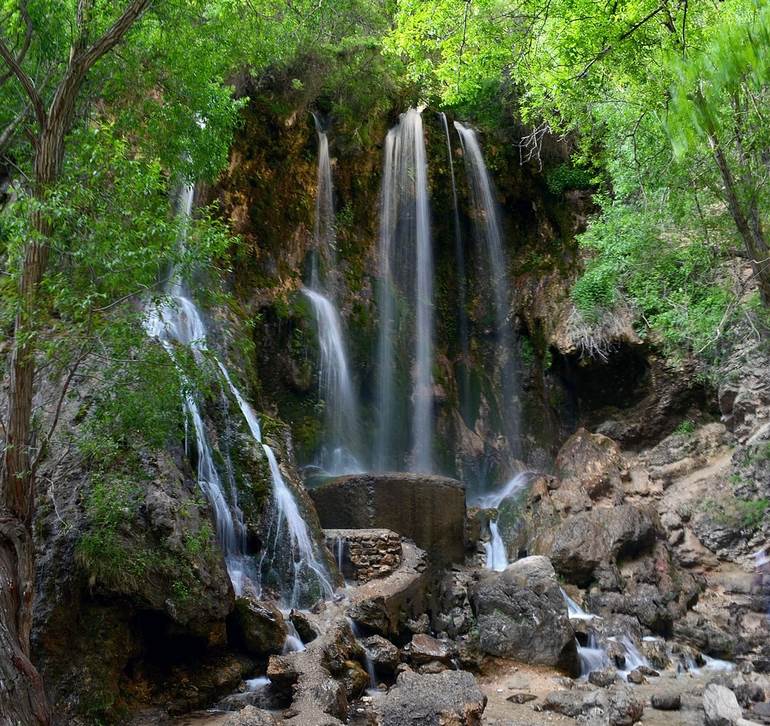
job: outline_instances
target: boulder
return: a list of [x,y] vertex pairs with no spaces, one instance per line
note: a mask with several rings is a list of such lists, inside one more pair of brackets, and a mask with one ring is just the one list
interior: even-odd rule
[[466,519],[465,488],[461,482],[443,476],[399,473],[365,474],[344,476],[323,484],[310,492],[323,527],[330,529],[389,529],[413,541],[426,552],[434,563],[439,565],[463,561],[465,556],[465,523]]
[[622,687],[610,692],[608,702],[607,712],[608,722],[611,726],[632,726],[640,720],[643,714],[644,704],[634,696],[633,692],[628,688]]
[[447,642],[441,641],[426,634],[415,634],[406,649],[407,654],[412,663],[416,665],[424,665],[434,661],[438,661],[448,666],[451,662],[451,655]]
[[396,670],[400,662],[400,656],[398,648],[389,641],[378,635],[373,635],[363,640],[362,643],[374,667],[376,672],[387,675],[392,675]]
[[287,628],[281,613],[274,605],[266,602],[260,602],[248,597],[238,597],[236,601],[236,605],[231,618],[231,631],[233,639],[240,643],[247,652],[252,655],[262,656],[281,653],[287,634]]
[[743,714],[736,697],[728,688],[715,684],[710,684],[703,692],[703,704],[707,726],[735,726],[742,720]]
[[574,481],[580,484],[592,500],[596,500],[609,494],[621,486],[621,474],[623,467],[623,458],[618,445],[611,439],[600,434],[592,434],[582,427],[567,440],[558,452],[556,466],[560,478],[566,481]]
[[486,697],[481,691],[472,675],[465,671],[445,671],[439,674],[424,675],[406,671],[400,675],[394,688],[376,702],[375,707],[379,715],[381,726],[438,726],[442,724],[450,724],[454,726],[480,726],[484,709],[486,705]]
[[588,679],[589,683],[604,688],[608,687],[615,683],[618,679],[618,675],[616,670],[612,666],[596,670],[590,672]]
[[627,504],[608,508],[600,508],[578,513],[564,520],[555,528],[542,533],[534,543],[535,551],[550,558],[555,569],[570,582],[579,586],[587,586],[594,578],[595,572],[600,565],[614,563],[623,558],[637,556],[650,549],[655,542],[657,533],[657,515],[651,508]]
[[580,671],[575,638],[554,569],[549,560],[541,555],[522,559],[510,565],[502,572],[485,573],[471,591],[472,603],[477,616],[481,650],[491,655],[510,658],[533,664],[556,666],[575,674]]

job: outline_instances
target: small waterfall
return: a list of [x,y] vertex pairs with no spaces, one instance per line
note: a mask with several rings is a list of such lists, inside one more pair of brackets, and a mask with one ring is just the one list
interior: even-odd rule
[[[370,694],[375,692],[380,693],[377,689],[377,680],[373,661],[368,649],[361,643],[364,653],[365,666],[369,679],[369,687],[368,691]],[[347,618],[351,631],[356,640],[360,642],[362,637],[359,629],[355,622],[351,618]]]
[[[269,464],[273,486],[273,551],[268,562],[272,563],[281,558],[291,560],[293,574],[289,599],[293,607],[306,595],[317,589],[317,594],[328,598],[333,591],[328,574],[316,555],[311,536],[292,494],[284,480],[272,449],[262,442],[261,429],[257,415],[236,386],[223,363],[207,349],[206,329],[197,307],[185,293],[184,284],[174,273],[168,291],[170,299],[159,305],[151,306],[147,313],[145,328],[149,336],[157,338],[168,352],[171,358],[175,359],[173,342],[191,348],[196,359],[203,365],[206,360],[204,354],[213,359],[242,413],[254,440],[263,448]],[[200,410],[194,394],[188,391],[184,396],[184,407],[188,418],[192,421],[197,451],[197,480],[213,509],[218,543],[222,549],[235,592],[239,595],[243,592],[245,577],[259,576],[245,550],[245,529],[234,491],[232,504],[227,501]],[[194,191],[193,187],[186,187],[181,195],[179,213],[185,225],[191,214]],[[285,529],[291,546],[286,549],[280,535]],[[268,553],[266,547],[261,559],[263,563]]]
[[313,114],[318,140],[318,158],[317,189],[314,230],[314,243],[315,247],[312,258],[311,287],[316,291],[322,289],[321,282],[326,276],[323,272],[333,270],[336,265],[336,239],[332,176],[328,137],[317,115]]
[[446,114],[441,111],[440,115],[446,136],[447,149],[452,188],[455,254],[457,285],[458,328],[460,340],[460,347],[462,358],[462,373],[460,381],[461,393],[461,413],[466,422],[470,425],[470,369],[469,346],[469,331],[467,311],[466,267],[460,220],[454,164],[450,134]]
[[299,635],[294,625],[290,619],[286,618],[287,634],[282,651],[282,654],[286,654],[294,652],[303,652],[306,648]]
[[430,229],[426,155],[421,112],[410,108],[386,137],[380,218],[379,263],[379,305],[380,327],[377,405],[379,416],[376,463],[379,469],[392,468],[397,463],[394,442],[394,402],[397,347],[396,330],[401,327],[396,319],[396,290],[410,302],[409,309],[414,312],[414,332],[411,407],[411,467],[418,472],[431,472],[433,467],[432,441],[433,437],[433,259]]
[[486,167],[481,149],[474,131],[458,122],[454,123],[460,137],[464,153],[465,163],[474,209],[474,224],[478,240],[486,250],[486,258],[496,320],[497,344],[497,359],[503,394],[502,409],[504,431],[513,455],[520,456],[520,413],[518,409],[518,379],[513,340],[513,330],[508,319],[511,302],[511,297],[507,276],[507,261],[503,246],[503,234],[493,184]]
[[498,529],[498,524],[496,520],[489,521],[490,541],[485,544],[485,560],[487,569],[500,572],[506,569],[508,562],[506,548]]
[[591,620],[599,616],[587,612],[580,607],[564,590],[560,588],[561,593],[568,609],[568,616],[570,619],[585,620]]
[[341,322],[336,309],[328,298],[316,291],[304,288],[302,292],[311,303],[317,323],[320,353],[319,374],[319,398],[324,401],[326,422],[325,433],[326,444],[320,456],[319,467],[331,475],[358,473],[363,470],[357,458],[361,448],[360,443],[358,406],[348,364]]
[[503,501],[517,496],[526,489],[534,472],[526,471],[518,474],[511,479],[498,491],[476,497],[474,501],[475,505],[483,509],[498,509]]
[[586,646],[582,646],[578,641],[577,648],[580,665],[580,676],[586,679],[591,672],[604,668],[610,665],[609,658],[605,649],[599,646],[596,637],[594,633],[590,633],[588,637],[588,642]]

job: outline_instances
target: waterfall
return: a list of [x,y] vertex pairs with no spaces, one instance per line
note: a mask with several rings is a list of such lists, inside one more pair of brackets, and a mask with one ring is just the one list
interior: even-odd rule
[[[207,332],[200,313],[194,303],[186,294],[185,285],[173,270],[167,290],[168,299],[148,309],[145,324],[146,334],[159,340],[175,361],[174,342],[189,347],[198,362],[204,364],[207,357],[213,359],[237,402],[253,438],[263,449],[269,464],[273,488],[273,545],[275,549],[268,562],[281,558],[291,559],[293,575],[288,599],[294,607],[305,594],[331,595],[333,591],[326,569],[316,555],[312,538],[291,492],[284,480],[272,449],[262,442],[261,429],[257,415],[234,383],[225,366],[207,347]],[[192,420],[197,452],[197,481],[213,509],[217,540],[222,550],[234,590],[239,596],[243,591],[246,578],[260,578],[245,550],[245,528],[237,501],[236,487],[232,486],[232,502],[227,501],[202,416],[190,381],[185,380],[186,390],[183,400],[186,419]],[[181,245],[185,243],[187,223],[191,215],[194,192],[192,185],[183,189],[178,210],[183,226]],[[279,535],[285,528],[291,547],[285,548]],[[261,562],[265,562],[267,551],[266,547]]]
[[[343,327],[334,300],[335,285],[332,278],[336,265],[333,187],[328,137],[314,113],[319,148],[318,175],[314,235],[315,240],[310,287],[301,290],[312,306],[316,321],[320,353],[318,376],[319,382],[319,399],[323,401],[325,414],[324,442],[317,464],[324,473],[335,475],[362,472],[360,460],[362,448],[360,442],[359,406],[348,363]],[[322,269],[319,265],[319,257],[324,264]]]
[[577,643],[577,648],[580,665],[580,676],[586,679],[591,672],[604,668],[610,665],[609,658],[605,649],[598,644],[595,634],[593,632],[589,634],[587,645],[583,646]]
[[520,456],[520,413],[518,409],[518,377],[513,344],[513,331],[508,320],[511,296],[507,278],[507,262],[503,246],[502,229],[493,186],[475,132],[456,121],[455,126],[461,140],[474,210],[474,225],[477,237],[485,250],[496,322],[497,344],[497,360],[503,395],[502,417],[506,436],[513,455]]
[[445,132],[452,189],[454,234],[457,287],[458,327],[462,360],[462,373],[460,381],[461,395],[460,407],[463,418],[470,425],[471,414],[470,407],[470,370],[469,347],[469,332],[467,311],[466,268],[460,220],[454,164],[450,134],[446,114],[441,111],[440,115]]
[[527,487],[534,472],[526,471],[518,474],[511,479],[498,491],[476,497],[474,504],[483,509],[498,509],[503,501],[518,495]]
[[409,301],[409,308],[414,314],[414,332],[411,407],[411,466],[417,472],[431,472],[433,467],[432,445],[433,433],[433,258],[430,228],[426,154],[421,113],[415,108],[402,115],[397,126],[390,130],[386,138],[380,217],[379,262],[379,301],[380,329],[377,404],[379,415],[376,461],[379,469],[392,468],[396,462],[394,439],[394,402],[397,346],[396,291]]
[[506,548],[498,529],[498,524],[496,520],[489,521],[490,541],[485,544],[485,556],[486,568],[498,572],[505,570],[508,565]]
[[335,267],[336,255],[336,243],[335,220],[333,196],[333,187],[328,137],[317,115],[313,114],[318,140],[318,156],[317,189],[314,230],[314,249],[312,259],[311,281],[310,285],[315,290],[322,290],[321,281],[324,277],[321,265],[327,270],[331,270]]
[[586,620],[590,620],[599,617],[584,610],[561,588],[560,589],[563,599],[564,599],[568,609],[568,617],[571,619]]
[[362,472],[362,468],[356,457],[361,450],[360,441],[358,407],[348,364],[341,322],[337,310],[328,298],[316,291],[305,288],[301,291],[310,302],[316,318],[320,351],[319,374],[319,397],[324,403],[326,423],[325,432],[325,445],[319,462],[320,468],[333,475]]

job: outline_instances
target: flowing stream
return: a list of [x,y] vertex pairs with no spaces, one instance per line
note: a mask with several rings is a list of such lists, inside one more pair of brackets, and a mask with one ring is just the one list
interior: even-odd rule
[[377,392],[378,430],[375,461],[380,471],[400,464],[393,429],[401,423],[395,420],[396,362],[399,351],[396,331],[405,326],[396,314],[404,307],[413,315],[413,363],[412,368],[410,468],[418,472],[431,472],[433,468],[433,307],[433,260],[427,179],[427,163],[421,111],[412,108],[402,115],[397,125],[388,132],[385,143],[380,216],[379,263],[379,305],[380,325]]

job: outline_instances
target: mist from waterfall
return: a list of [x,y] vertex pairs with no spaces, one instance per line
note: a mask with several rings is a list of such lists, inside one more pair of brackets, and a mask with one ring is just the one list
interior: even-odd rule
[[502,388],[502,404],[501,417],[512,455],[517,456],[521,454],[520,429],[520,415],[518,397],[518,374],[514,348],[513,329],[509,319],[511,297],[507,274],[507,261],[503,245],[502,227],[493,184],[487,169],[480,146],[474,130],[456,121],[455,126],[461,141],[473,207],[474,226],[477,238],[486,253],[487,272],[492,293],[497,335],[497,365]]
[[419,472],[431,472],[433,468],[433,384],[432,371],[434,351],[433,338],[433,260],[427,179],[427,164],[421,111],[411,108],[400,117],[399,123],[388,132],[385,144],[380,214],[379,263],[379,308],[380,322],[377,392],[378,427],[375,460],[378,469],[395,468],[400,462],[396,444],[395,427],[400,424],[395,417],[396,378],[399,343],[397,332],[403,329],[401,308],[405,307],[414,317],[412,328],[413,363],[412,368],[410,469]]
[[[272,578],[279,569],[275,564],[281,559],[289,562],[292,575],[288,593],[286,587],[280,587],[282,597],[292,607],[309,600],[304,595],[330,597],[333,591],[329,576],[317,553],[306,522],[302,517],[293,495],[282,476],[272,449],[263,443],[258,417],[235,384],[225,366],[207,346],[207,332],[200,312],[188,295],[180,276],[173,271],[166,291],[169,297],[160,304],[149,306],[145,320],[145,330],[150,337],[157,338],[175,362],[174,342],[190,348],[197,362],[203,366],[212,359],[241,410],[253,439],[262,447],[269,464],[273,486],[271,524],[273,553],[264,548],[259,570],[246,552],[246,531],[238,504],[236,486],[231,486],[229,503],[214,459],[214,455],[191,381],[184,379],[186,389],[183,398],[185,415],[192,421],[197,453],[197,481],[213,509],[217,541],[222,550],[234,590],[240,596],[249,580],[259,592],[265,564],[269,565]],[[185,244],[187,224],[192,211],[194,188],[189,185],[182,190],[178,211],[182,224],[181,246]],[[287,538],[290,546],[284,546]]]

